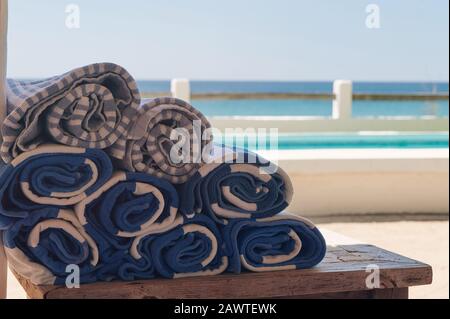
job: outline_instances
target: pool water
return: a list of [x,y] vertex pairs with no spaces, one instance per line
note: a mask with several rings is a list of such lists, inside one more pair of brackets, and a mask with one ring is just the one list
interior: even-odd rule
[[272,141],[257,143],[255,138],[247,136],[230,136],[220,137],[216,142],[221,142],[229,146],[233,146],[242,147],[254,150],[261,149],[270,149],[275,148],[283,150],[314,149],[333,149],[354,148],[358,149],[371,148],[399,148],[403,149],[432,148],[449,148],[449,135],[446,131],[442,133],[421,134],[419,133],[356,133],[314,134],[278,134],[278,146]]

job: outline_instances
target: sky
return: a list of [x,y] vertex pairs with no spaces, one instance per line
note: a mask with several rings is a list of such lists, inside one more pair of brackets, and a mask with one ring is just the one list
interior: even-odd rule
[[[187,78],[195,80],[262,80],[285,81],[328,81],[338,79],[348,79],[358,81],[449,81],[449,0],[320,0],[96,0],[9,0],[8,76],[16,78],[41,78],[63,73],[73,68],[95,62],[113,62],[123,66],[138,79],[158,79]],[[73,8],[72,3],[79,9],[79,20]]]

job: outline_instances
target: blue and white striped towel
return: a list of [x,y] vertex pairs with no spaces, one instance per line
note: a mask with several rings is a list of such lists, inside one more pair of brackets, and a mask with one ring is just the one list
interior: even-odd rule
[[118,65],[107,63],[99,63],[86,66],[55,77],[40,81],[25,81],[7,80],[7,116],[3,123],[0,123],[3,140],[0,150],[1,158],[7,163],[22,153],[31,150],[44,143],[58,143],[75,147],[104,149],[112,145],[124,134],[128,131],[140,103],[140,95],[135,81],[127,71]]

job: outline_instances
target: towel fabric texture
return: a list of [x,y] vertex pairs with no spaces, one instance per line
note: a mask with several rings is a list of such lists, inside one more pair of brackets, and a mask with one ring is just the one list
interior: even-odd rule
[[288,176],[280,167],[249,151],[212,144],[211,125],[202,114],[188,103],[174,98],[158,98],[140,103],[140,96],[134,79],[121,67],[107,62],[87,66],[47,80],[32,82],[8,80],[8,115],[0,128],[4,138],[0,151],[4,164],[0,162],[0,232],[10,266],[14,271],[38,285],[61,285],[116,280],[139,280],[159,277],[170,278],[216,275],[226,272],[239,273],[311,268],[321,262],[326,252],[326,243],[319,230],[307,219],[285,213],[293,197],[293,187]]
[[111,177],[113,169],[111,161],[107,154],[100,150],[69,147],[60,145],[43,145],[31,151],[21,154],[10,163],[0,168],[0,230],[8,228],[13,222],[31,215],[36,210],[44,209],[53,210],[76,204],[93,193],[105,183]]
[[249,219],[270,217],[285,210],[291,202],[293,194],[293,187],[287,174],[279,167],[256,154],[240,149],[233,149],[219,146],[214,148],[209,163],[200,168],[198,172],[192,176],[188,182],[179,187],[181,205],[180,212],[188,216],[198,213],[206,213],[217,222],[224,224],[230,219]]
[[76,69],[62,75],[39,81],[25,81],[7,80],[7,116],[1,128],[3,140],[0,150],[1,157],[7,164],[21,153],[32,150],[43,143],[58,143],[75,147],[104,149],[112,145],[124,134],[130,129],[130,124],[135,117],[140,101],[140,95],[135,81],[127,71],[118,65],[107,63],[99,63]]
[[252,220],[235,219],[223,227],[224,241],[230,257],[230,262],[229,271],[236,273],[240,273],[245,270],[255,272],[300,269],[310,268],[316,265],[324,258],[326,251],[326,246],[325,241],[319,230],[307,219],[292,215],[286,214],[280,214],[272,217]]
[[201,151],[209,141],[203,137],[208,136],[208,129],[212,128],[205,116],[185,101],[173,98],[157,98],[144,102],[140,107],[130,134],[124,135],[109,150],[111,155],[117,159],[120,166],[126,170],[146,173],[169,181],[174,184],[180,184],[186,182],[201,166],[203,161]]

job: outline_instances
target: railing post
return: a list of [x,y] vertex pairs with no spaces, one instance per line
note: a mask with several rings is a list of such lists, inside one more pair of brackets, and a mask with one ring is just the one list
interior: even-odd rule
[[[0,127],[3,122],[6,115],[6,97],[5,88],[6,74],[7,40],[8,6],[8,0],[0,0]],[[0,230],[0,299],[5,299],[7,295],[7,262],[2,240],[2,233]],[[1,145],[2,138],[0,133],[0,143]]]
[[176,98],[181,99],[187,102],[190,102],[191,96],[190,83],[188,79],[173,79],[171,82],[171,89],[172,97]]
[[352,81],[346,80],[336,80],[333,85],[333,92],[335,96],[333,102],[333,106],[332,115],[333,119],[339,120],[346,119],[350,119],[352,116],[352,104],[353,94]]

